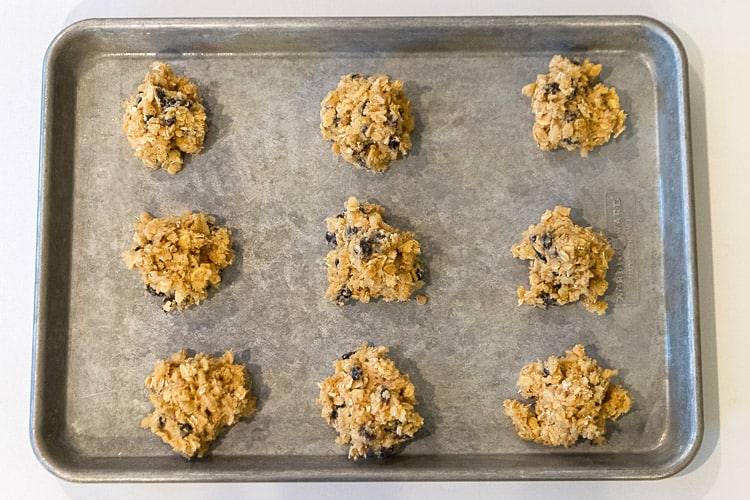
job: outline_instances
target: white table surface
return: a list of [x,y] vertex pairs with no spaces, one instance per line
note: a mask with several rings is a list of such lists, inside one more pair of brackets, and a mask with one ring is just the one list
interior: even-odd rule
[[[358,1],[282,0],[267,1],[49,0],[4,0],[0,5],[2,143],[5,159],[0,164],[0,206],[6,215],[0,230],[0,332],[6,361],[0,364],[4,389],[0,414],[0,470],[2,498],[73,499],[227,498],[240,497],[267,498],[455,498],[459,496],[485,498],[709,498],[742,497],[747,478],[746,451],[750,446],[750,435],[743,426],[750,422],[750,396],[743,382],[749,366],[744,358],[750,353],[750,334],[744,311],[750,272],[745,261],[750,244],[750,235],[742,203],[748,202],[750,171],[746,157],[749,106],[746,95],[750,87],[750,30],[744,1],[709,2],[693,0],[635,0],[619,2],[573,0],[551,2],[507,0],[487,1],[399,0]],[[178,484],[71,484],[56,478],[42,467],[33,454],[28,434],[31,363],[42,59],[48,44],[61,29],[77,20],[94,17],[311,16],[442,15],[550,15],[554,14],[637,14],[651,16],[669,25],[681,39],[688,53],[693,149],[705,427],[702,447],[693,462],[676,476],[656,481],[432,483]]]

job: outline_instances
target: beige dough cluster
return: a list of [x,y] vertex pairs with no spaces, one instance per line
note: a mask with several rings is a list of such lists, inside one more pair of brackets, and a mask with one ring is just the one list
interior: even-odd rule
[[412,145],[410,134],[414,127],[414,120],[411,109],[411,105],[403,90],[403,82],[380,75],[369,77],[357,74],[351,74],[342,77],[336,89],[328,93],[322,102],[320,114],[321,122],[320,128],[324,139],[332,141],[332,151],[339,154],[348,162],[360,167],[381,173],[388,169],[389,162],[396,159],[399,154],[406,156]]
[[[382,219],[386,211],[379,205],[359,202],[355,197],[350,197],[345,205],[346,211],[326,220],[326,240],[333,248],[325,257],[329,284],[326,295],[341,306],[351,299],[369,303],[370,299],[381,298],[386,301],[407,301],[413,292],[425,285],[422,280],[424,269],[419,258],[421,248],[413,233],[393,228]],[[420,295],[416,299],[421,303],[426,302],[426,297]]]
[[124,255],[125,264],[131,269],[136,269],[140,272],[145,286],[150,293],[164,297],[163,310],[182,309],[207,298],[209,285],[217,286],[221,280],[220,272],[232,263],[235,255],[231,247],[231,234],[228,228],[214,226],[214,218],[201,213],[186,212],[182,215],[163,218],[155,218],[144,212],[135,224],[134,247]]
[[553,211],[547,210],[542,216],[539,224],[529,226],[528,230],[523,232],[522,240],[511,247],[512,256],[529,261],[530,289],[518,288],[519,304],[529,304],[541,307],[552,305],[562,305],[580,300],[587,310],[601,315],[607,310],[607,302],[599,299],[607,290],[606,274],[614,251],[604,235],[574,224],[569,217],[570,208],[556,206]]
[[154,406],[154,411],[142,420],[141,426],[150,430],[186,458],[201,457],[205,454],[210,443],[217,437],[224,427],[233,425],[242,417],[250,416],[255,412],[256,402],[251,393],[251,381],[243,365],[234,364],[232,353],[228,350],[222,357],[216,358],[200,353],[190,359],[184,351],[180,351],[167,360],[158,361],[152,374],[148,376],[145,383],[150,392],[149,397]]
[[524,86],[521,92],[530,97],[535,120],[533,127],[533,137],[541,150],[553,150],[561,147],[571,151],[579,148],[581,156],[586,156],[594,147],[599,146],[620,135],[625,129],[626,113],[620,109],[619,98],[614,88],[604,86],[602,83],[593,84],[602,69],[601,64],[593,64],[587,59],[580,64],[556,54],[549,63],[549,73],[538,75],[535,82]]
[[517,384],[522,398],[535,398],[533,405],[510,399],[504,401],[505,414],[511,418],[519,437],[549,446],[571,446],[581,438],[590,440],[596,444],[606,444],[606,420],[615,420],[631,409],[631,399],[626,390],[610,383],[610,378],[617,374],[617,370],[601,369],[596,361],[586,356],[584,348],[580,343],[567,352],[561,359],[551,355],[546,361],[530,363],[522,368]]
[[195,85],[184,76],[176,75],[168,64],[161,62],[154,62],[136,94],[127,99],[123,105],[125,109],[123,125],[123,129],[136,157],[140,158],[145,165],[154,169],[163,168],[173,175],[182,169],[184,152],[194,154],[201,151],[206,133],[206,114]]
[[381,458],[398,452],[405,443],[410,440],[423,424],[423,419],[413,408],[417,404],[413,385],[406,374],[401,374],[393,362],[386,355],[387,347],[370,347],[365,343],[356,351],[346,354],[339,360],[333,362],[335,373],[319,383],[320,391],[317,403],[322,406],[321,415],[339,434],[335,442],[350,445],[348,457],[352,459],[367,456],[368,451]]

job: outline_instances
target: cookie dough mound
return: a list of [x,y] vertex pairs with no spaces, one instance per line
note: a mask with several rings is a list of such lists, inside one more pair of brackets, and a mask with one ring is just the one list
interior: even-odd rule
[[[369,303],[371,298],[381,298],[386,301],[407,301],[413,292],[425,285],[422,279],[424,270],[419,259],[421,248],[413,233],[407,231],[401,232],[383,221],[385,210],[379,205],[359,202],[355,197],[350,197],[345,205],[345,212],[326,219],[327,231],[325,236],[328,244],[336,247],[326,255],[328,282],[327,296],[341,306],[351,299]],[[427,301],[420,295],[420,304]]]
[[556,206],[553,211],[547,210],[543,215],[539,224],[529,226],[528,230],[523,232],[523,239],[511,248],[512,255],[517,258],[531,261],[529,265],[530,290],[518,287],[519,304],[529,304],[545,308],[549,305],[562,305],[580,300],[588,311],[603,315],[608,306],[605,300],[597,300],[607,291],[608,283],[605,278],[614,251],[604,235],[574,224],[569,217],[570,208]]
[[631,399],[627,391],[620,386],[611,384],[609,379],[617,374],[617,370],[601,369],[596,361],[587,357],[583,345],[575,345],[562,359],[552,356],[545,361],[530,363],[522,368],[518,380],[519,394],[524,398],[535,398],[534,406],[510,399],[504,401],[504,413],[511,418],[519,437],[549,446],[571,446],[580,438],[588,439],[597,445],[606,443],[606,421],[610,419],[614,421],[631,409]]
[[169,361],[161,360],[157,362],[153,373],[148,376],[145,383],[150,392],[149,397],[154,406],[154,411],[142,420],[141,426],[152,431],[177,452],[188,458],[195,456],[199,458],[205,454],[210,443],[217,437],[224,427],[233,425],[242,417],[251,416],[255,411],[256,401],[251,394],[251,381],[243,365],[233,363],[233,354],[228,350],[223,356],[216,358],[200,353],[190,359],[184,350],[173,355]]
[[549,74],[538,75],[536,81],[523,87],[522,93],[532,98],[531,104],[535,119],[533,134],[535,141],[542,150],[553,150],[562,147],[571,151],[579,148],[581,156],[586,156],[593,148],[604,144],[612,138],[618,137],[625,129],[626,113],[620,109],[619,98],[614,88],[607,87],[600,83],[592,84],[602,69],[601,64],[592,64],[587,58],[583,63],[579,64],[556,54],[549,63]]
[[136,157],[140,158],[145,165],[153,169],[162,168],[173,174],[181,170],[183,163],[183,153],[195,154],[202,150],[206,129],[206,114],[195,85],[183,76],[176,75],[168,64],[161,62],[153,62],[144,82],[138,88],[138,93],[127,99],[123,105],[125,109],[123,129]]
[[387,171],[389,162],[396,159],[399,154],[406,156],[412,145],[410,135],[414,127],[414,120],[411,109],[411,105],[403,90],[403,82],[381,75],[367,77],[357,74],[351,74],[342,77],[336,89],[329,92],[321,104],[321,131],[324,139],[332,141],[332,151],[339,154],[348,162],[360,167],[381,173]]
[[214,226],[214,218],[201,213],[186,212],[180,217],[154,218],[144,211],[135,224],[134,247],[124,255],[125,264],[131,269],[137,269],[141,274],[146,289],[151,293],[164,298],[163,310],[183,309],[193,304],[197,304],[208,296],[208,287],[212,285],[217,286],[221,280],[220,272],[232,263],[235,255],[231,247],[231,234],[228,228]]
[[417,403],[414,393],[414,387],[407,374],[400,374],[393,361],[386,357],[387,347],[370,347],[365,343],[355,351],[343,355],[341,359],[333,362],[336,373],[319,383],[320,391],[317,403],[322,406],[321,416],[338,432],[337,443],[350,445],[349,458],[367,457],[368,451],[381,458],[398,452],[405,443],[410,440],[423,424],[423,418],[413,409]]

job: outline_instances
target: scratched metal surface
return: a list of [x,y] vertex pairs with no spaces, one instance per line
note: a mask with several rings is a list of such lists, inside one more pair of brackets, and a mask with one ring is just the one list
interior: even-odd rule
[[[678,40],[659,23],[643,18],[396,19],[94,20],[71,26],[54,41],[46,58],[36,331],[31,426],[36,455],[54,474],[76,481],[275,480],[387,480],[657,478],[679,471],[698,449],[702,430],[685,61]],[[517,371],[528,362],[563,352],[579,342],[603,365],[620,369],[617,379],[633,394],[634,409],[610,427],[608,445],[550,449],[520,440],[502,409],[502,399],[516,396]],[[231,428],[203,460],[186,462],[138,424],[151,407],[142,383],[157,361],[183,348],[217,354],[231,348],[254,379],[259,412]],[[317,383],[332,371],[331,361],[364,341],[390,346],[393,359],[414,381],[425,426],[401,454],[386,461],[349,461],[316,407]],[[340,211],[349,195],[383,204],[392,225],[415,232],[423,247],[429,303],[332,305],[326,298],[324,218]],[[237,259],[209,300],[182,313],[165,314],[120,257],[131,243],[133,221],[144,210],[160,217],[187,209],[211,213],[233,230]],[[526,263],[511,258],[509,249],[524,229],[557,203],[572,207],[574,221],[605,232],[617,250],[609,275],[609,312],[601,318],[576,305],[542,310],[516,306],[516,287],[527,283]],[[402,80],[417,117],[413,151],[380,176],[353,168],[332,154],[318,131],[319,102],[344,73],[385,73]],[[603,63],[602,82],[616,87],[628,116],[626,133],[583,159],[576,153],[539,151],[531,138],[532,114],[521,87],[543,72],[555,52]],[[174,176],[141,167],[121,133],[122,101],[132,94],[153,60],[165,60],[197,82],[210,116],[205,151],[187,160],[183,171]]]

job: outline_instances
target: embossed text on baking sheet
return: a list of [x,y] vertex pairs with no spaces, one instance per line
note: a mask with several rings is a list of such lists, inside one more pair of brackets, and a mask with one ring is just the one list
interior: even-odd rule
[[629,191],[617,192],[610,191],[605,194],[606,202],[606,232],[615,251],[614,257],[610,263],[608,278],[610,283],[609,300],[619,305],[637,305],[639,301],[637,269],[635,263],[637,256],[637,245],[635,233],[635,219],[636,199],[634,193]]

